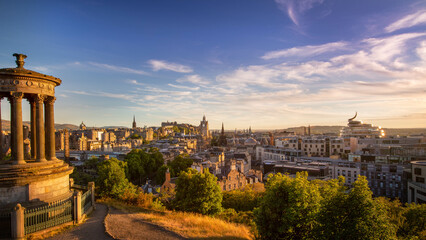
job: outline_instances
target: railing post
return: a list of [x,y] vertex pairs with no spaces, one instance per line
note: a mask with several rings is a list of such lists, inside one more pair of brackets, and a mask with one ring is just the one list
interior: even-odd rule
[[88,185],[88,191],[91,191],[91,204],[93,208],[93,210],[96,210],[95,201],[95,183],[93,182],[89,182]]
[[81,192],[79,191],[77,191],[74,196],[74,214],[75,218],[74,220],[75,224],[76,224],[80,223],[82,218],[81,203]]
[[25,230],[24,221],[25,223],[24,212],[25,208],[23,207],[18,203],[13,209],[12,213],[11,214],[11,231],[12,239],[25,239]]

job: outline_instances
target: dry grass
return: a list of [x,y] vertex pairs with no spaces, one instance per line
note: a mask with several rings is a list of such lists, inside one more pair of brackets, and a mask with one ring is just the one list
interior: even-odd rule
[[27,237],[28,240],[40,240],[52,237],[56,235],[57,235],[77,226],[78,225],[74,225],[71,223],[63,225],[62,225],[55,227],[42,231],[34,233],[28,236]]
[[106,199],[98,201],[125,211],[136,213],[146,221],[163,227],[169,230],[177,233],[187,238],[194,239],[254,239],[253,235],[248,227],[244,225],[231,223],[211,217],[198,214],[182,212],[168,211],[155,211],[128,205],[119,201],[111,199]]

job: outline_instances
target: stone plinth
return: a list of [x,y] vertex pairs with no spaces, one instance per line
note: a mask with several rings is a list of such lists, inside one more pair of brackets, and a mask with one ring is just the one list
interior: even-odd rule
[[60,160],[41,162],[31,162],[27,160],[28,163],[23,165],[0,165],[0,209],[13,207],[17,202],[24,206],[43,204],[52,202],[70,197],[72,194],[69,183],[69,174],[71,174],[73,170],[69,165]]

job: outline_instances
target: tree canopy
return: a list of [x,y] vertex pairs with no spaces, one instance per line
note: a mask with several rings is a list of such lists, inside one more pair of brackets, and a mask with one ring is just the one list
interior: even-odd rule
[[[277,174],[268,179],[265,195],[260,204],[259,208],[255,209],[255,220],[261,239],[397,239],[397,231],[404,219],[401,212],[400,205],[383,198],[373,199],[371,191],[368,186],[368,182],[365,177],[361,176],[353,183],[353,188],[349,191],[344,185],[344,177],[327,181],[307,181],[307,173],[298,173],[294,179],[285,175]],[[420,224],[419,231],[425,228]]]
[[319,187],[308,180],[306,173],[299,173],[293,178],[279,173],[269,178],[265,194],[262,200],[259,208],[254,211],[256,224],[262,239],[308,239],[312,238],[313,229],[317,226],[316,216],[320,209],[320,201],[321,197]]
[[128,173],[128,177],[132,183],[141,185],[148,179],[154,179],[157,175],[158,170],[164,163],[163,157],[161,153],[156,149],[150,149],[148,153],[140,149],[135,149],[126,155],[125,160],[127,164]]
[[208,172],[202,173],[192,169],[188,169],[188,170],[180,174],[176,182],[176,195],[174,201],[174,206],[179,210],[199,213],[204,214],[214,214],[221,211],[222,197],[222,193],[215,176]]
[[181,154],[173,158],[175,159],[171,161],[166,165],[168,165],[171,171],[171,176],[173,177],[178,177],[181,171],[185,171],[193,164],[193,160],[186,154]]
[[107,160],[102,161],[98,166],[98,171],[97,186],[99,190],[100,195],[103,196],[119,197],[122,194],[127,190],[134,191],[134,186],[130,183],[126,177],[125,170],[127,163],[120,161],[115,158],[112,158]]

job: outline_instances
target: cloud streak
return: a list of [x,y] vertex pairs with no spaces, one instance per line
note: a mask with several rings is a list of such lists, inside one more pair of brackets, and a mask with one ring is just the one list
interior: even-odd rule
[[117,72],[120,72],[133,74],[144,75],[148,75],[145,71],[134,69],[131,68],[118,66],[101,63],[93,62],[88,62],[89,64],[98,68],[104,69]]
[[311,9],[316,5],[322,4],[325,0],[275,0],[279,7],[283,12],[285,12],[295,25],[299,26],[300,24],[299,15]]
[[205,85],[210,83],[209,81],[199,75],[195,74],[196,75],[187,75],[183,77],[176,80],[179,83],[191,83],[197,85]]
[[418,25],[422,25],[426,24],[426,10],[424,9],[416,12],[412,14],[408,15],[389,25],[385,28],[385,31],[389,33],[402,29],[409,28]]
[[167,62],[168,61],[157,60],[151,59],[153,60],[149,60],[148,62],[151,66],[154,72],[155,71],[165,70],[172,71],[182,73],[189,73],[193,72],[193,69],[191,67],[175,63]]
[[281,50],[268,52],[264,55],[261,58],[265,60],[276,59],[274,58],[293,57],[307,57],[319,55],[323,53],[326,53],[344,49],[346,49],[348,45],[346,42],[339,41],[341,42],[335,42],[318,45],[313,46],[311,45],[300,47],[296,47],[288,49]]

